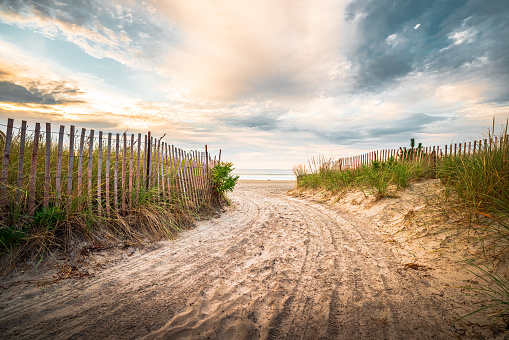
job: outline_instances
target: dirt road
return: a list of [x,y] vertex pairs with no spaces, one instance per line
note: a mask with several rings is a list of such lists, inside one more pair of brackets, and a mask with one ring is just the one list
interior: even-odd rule
[[358,220],[355,216],[332,210],[327,206],[283,195],[292,182],[265,184],[241,183],[231,196],[233,204],[220,217],[198,223],[197,228],[185,232],[177,240],[149,248],[125,251],[123,257],[113,261],[114,255],[95,254],[96,266],[104,266],[92,277],[65,280],[42,288],[33,285],[14,285],[0,292],[0,331],[3,338],[48,339],[84,338],[89,339],[110,338],[185,339],[450,339],[448,308],[424,271],[407,270],[369,221]]

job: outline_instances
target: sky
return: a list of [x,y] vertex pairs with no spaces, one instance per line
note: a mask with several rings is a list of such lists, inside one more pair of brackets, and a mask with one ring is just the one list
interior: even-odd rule
[[222,149],[222,159],[233,162],[236,168],[261,168],[288,169],[319,155],[337,158],[356,155],[378,149],[408,146],[411,137],[427,146],[478,139],[492,124],[493,117],[498,127],[509,117],[509,1],[505,0],[220,0],[0,0],[0,124],[6,124],[7,118],[14,118],[18,125],[23,118],[32,126],[36,122],[69,125],[108,132],[151,133],[181,148],[203,150],[205,143],[214,154]]

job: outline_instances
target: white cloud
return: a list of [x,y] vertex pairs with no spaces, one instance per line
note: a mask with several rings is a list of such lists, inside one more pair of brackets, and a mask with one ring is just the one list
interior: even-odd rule
[[202,98],[228,100],[269,92],[273,95],[312,90],[319,86],[322,78],[327,77],[331,68],[342,58],[339,52],[346,44],[346,28],[340,15],[347,1],[322,1],[318,7],[314,1],[308,0],[298,2],[262,0],[254,2],[221,0],[212,3],[204,0],[189,1],[185,0],[178,0],[170,2],[153,2],[153,6],[157,7],[170,21],[175,21],[182,34],[182,43],[179,53],[169,55],[169,70],[176,75],[178,82],[188,88],[193,95]]
[[477,31],[473,28],[471,27],[466,29],[455,31],[449,34],[448,37],[449,39],[453,40],[455,45],[457,45],[465,43],[473,43],[477,34]]

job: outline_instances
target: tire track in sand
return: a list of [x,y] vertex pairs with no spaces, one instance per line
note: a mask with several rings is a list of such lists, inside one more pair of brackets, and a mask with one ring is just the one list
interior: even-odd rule
[[277,183],[260,185],[241,183],[232,196],[233,206],[219,218],[199,222],[197,228],[186,232],[174,242],[163,242],[161,246],[146,250],[100,272],[97,276],[80,280],[68,280],[42,289],[35,287],[14,287],[3,292],[0,298],[0,329],[6,337],[23,339],[46,338],[76,338],[217,339],[405,339],[409,338],[432,339],[446,338],[447,325],[437,303],[428,290],[429,283],[423,278],[405,271],[378,234],[364,221],[358,221],[347,212],[335,211],[323,205],[284,196],[286,188]]

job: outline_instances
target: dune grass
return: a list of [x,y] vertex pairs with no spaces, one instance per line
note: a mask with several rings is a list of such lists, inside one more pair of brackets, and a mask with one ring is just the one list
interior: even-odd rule
[[[166,176],[158,176],[154,168],[152,174],[150,184],[146,186],[146,178],[133,176],[133,190],[129,191],[129,169],[131,153],[130,147],[126,151],[126,162],[124,168],[121,148],[118,157],[118,190],[116,196],[114,189],[114,167],[116,156],[114,141],[111,150],[108,186],[110,201],[108,213],[106,201],[106,166],[107,146],[104,140],[101,156],[97,143],[93,144],[91,157],[89,157],[89,145],[86,141],[83,151],[81,190],[77,189],[79,165],[78,150],[74,149],[71,196],[68,191],[69,146],[62,149],[61,185],[58,191],[56,187],[57,155],[57,140],[51,140],[49,206],[43,207],[43,199],[45,176],[45,138],[41,135],[37,157],[36,188],[35,193],[36,210],[33,215],[29,213],[29,181],[32,158],[33,135],[26,138],[20,189],[17,189],[21,139],[20,134],[15,134],[12,139],[6,193],[1,197],[2,201],[0,212],[0,248],[1,264],[4,269],[12,268],[20,258],[40,258],[58,249],[66,252],[84,242],[102,244],[115,243],[121,240],[138,241],[152,239],[172,238],[180,231],[191,226],[196,216],[209,213],[214,202],[212,186],[207,179],[203,164],[195,159],[184,159],[163,163]],[[145,174],[144,160],[144,152],[142,147],[140,163],[140,174]],[[137,146],[133,154],[133,172],[136,173],[137,159]],[[0,132],[0,151],[5,149],[5,135]],[[122,167],[125,172],[125,187],[121,187]],[[120,202],[122,195],[126,197],[126,205],[123,211]],[[98,178],[99,155],[101,159],[101,179]],[[101,201],[96,197],[99,185],[101,189]],[[92,176],[88,175],[89,160],[91,160]],[[89,191],[89,179],[92,184]],[[183,173],[184,166],[187,172]]]
[[[439,179],[444,187],[448,197],[471,218],[463,224],[464,232],[471,232],[472,225],[476,225],[481,216],[483,219],[481,236],[475,240],[480,241],[483,249],[483,261],[489,260],[490,256],[502,258],[509,256],[509,154],[508,125],[504,124],[497,135],[494,128],[487,132],[486,140],[498,141],[471,153],[443,156],[432,159],[425,157],[414,157],[411,161],[405,154],[397,159],[391,158],[385,162],[373,162],[369,165],[351,169],[340,169],[334,159],[321,157],[310,160],[308,166],[298,165],[294,167],[294,173],[297,177],[297,186],[301,189],[316,189],[338,194],[350,189],[360,189],[375,195],[379,198],[396,195],[398,190],[404,189],[414,182],[429,178]],[[471,272],[480,278],[478,285],[469,289],[485,292],[492,303],[488,303],[489,307],[477,309],[474,313],[487,309],[494,309],[497,317],[508,314],[509,296],[509,284],[507,278],[470,261]],[[448,202],[442,202],[446,210]],[[458,225],[454,228],[463,228]]]

